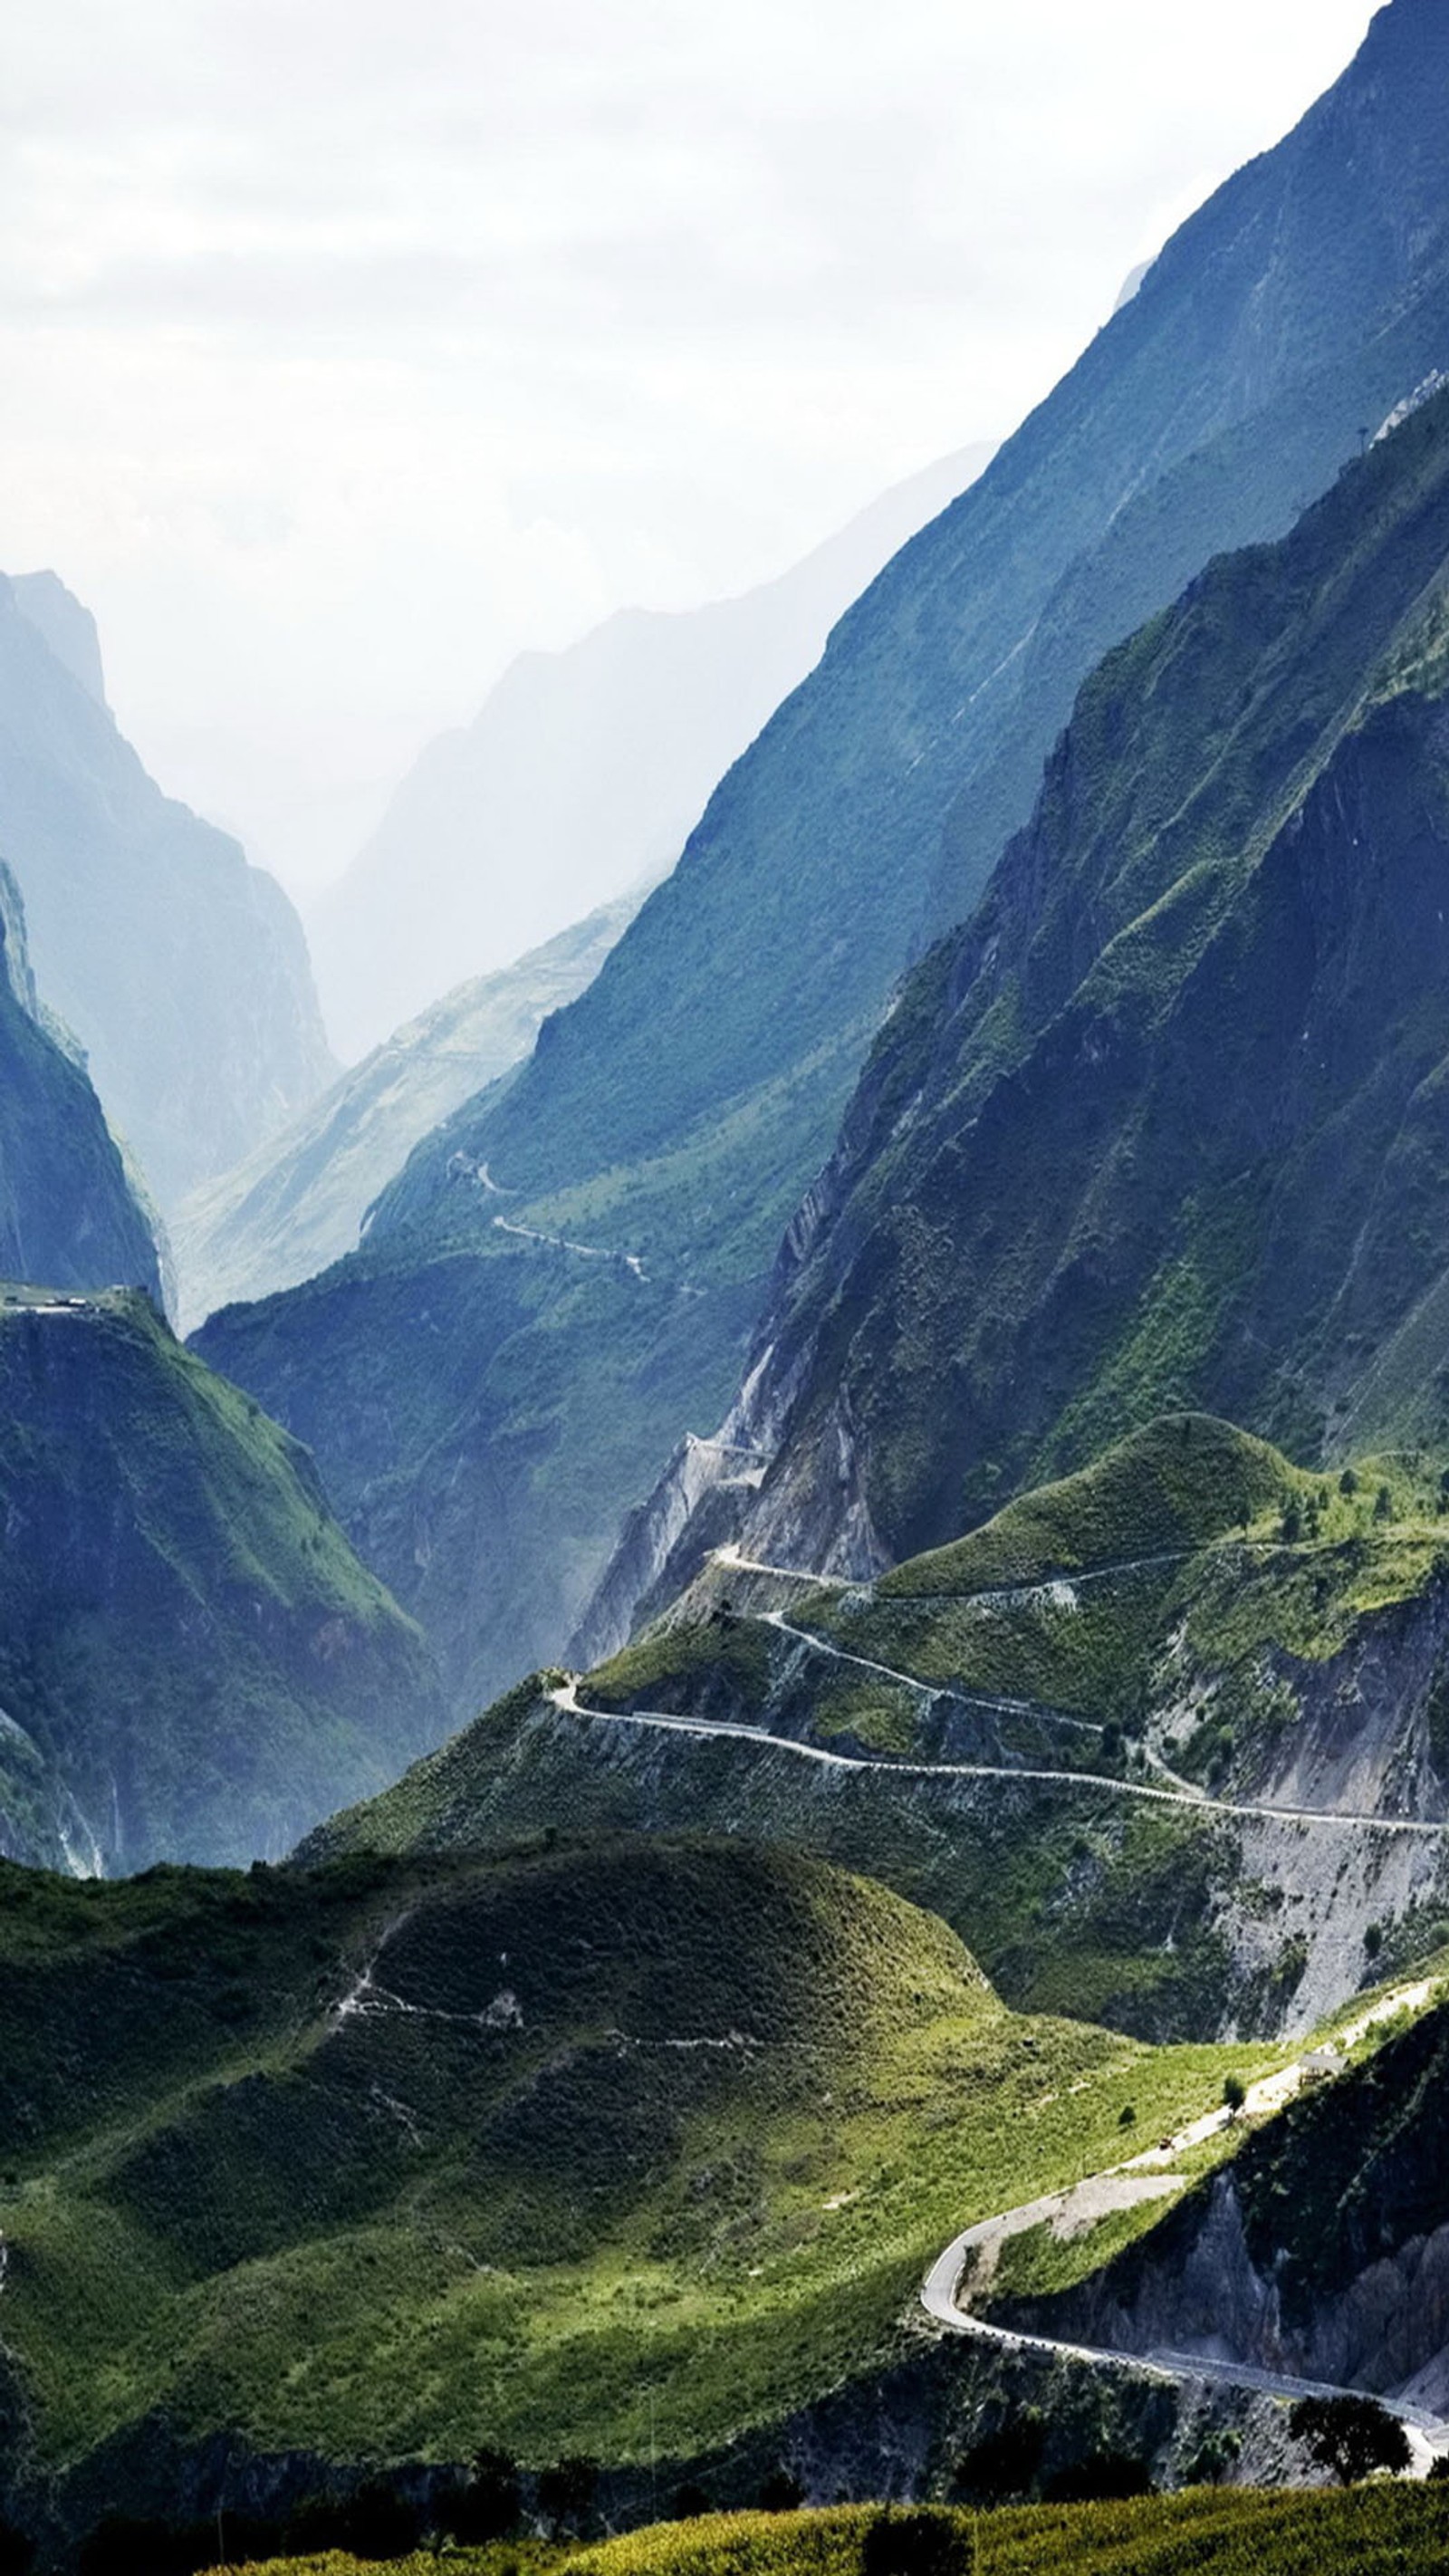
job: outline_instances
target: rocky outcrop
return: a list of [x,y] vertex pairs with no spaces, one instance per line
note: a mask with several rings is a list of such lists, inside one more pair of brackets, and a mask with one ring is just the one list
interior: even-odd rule
[[665,1607],[695,1579],[711,1553],[729,1544],[738,1534],[749,1499],[757,1488],[764,1461],[754,1449],[722,1438],[707,1442],[688,1434],[648,1501],[627,1516],[618,1548],[566,1650],[567,1661],[583,1670],[606,1659],[623,1646],[636,1622]]

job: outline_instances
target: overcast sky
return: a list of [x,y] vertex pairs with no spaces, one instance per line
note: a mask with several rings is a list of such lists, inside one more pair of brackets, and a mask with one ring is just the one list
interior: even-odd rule
[[1233,167],[1282,133],[1347,61],[1370,19],[1360,0],[766,0],[126,0],[7,0],[0,29],[0,567],[54,566],[97,610],[117,714],[165,785],[232,825],[301,892],[346,861],[391,780],[430,731],[468,717],[513,651],[568,640],[626,601],[677,607],[745,586],[782,568],[890,482],[960,444],[1009,431],[1107,315],[1122,277]]

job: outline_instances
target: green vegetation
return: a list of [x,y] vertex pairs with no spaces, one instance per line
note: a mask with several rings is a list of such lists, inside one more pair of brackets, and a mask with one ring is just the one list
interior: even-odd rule
[[116,2464],[158,2406],[179,2439],[225,2427],[265,2449],[313,2448],[325,2458],[465,2460],[490,2443],[539,2466],[581,2451],[614,2460],[699,2453],[890,2357],[926,2261],[957,2228],[1118,2159],[1127,2104],[1152,2136],[1211,2106],[1229,2069],[1256,2075],[1279,2061],[1273,2048],[1150,2048],[1088,2026],[1008,2014],[947,1928],[880,1889],[780,1851],[656,1839],[449,1865],[358,1860],[228,1879],[159,1871],[125,1885],[85,1887],[11,1871],[0,1876],[0,2220],[8,2251],[6,2326],[48,2465],[65,2470],[111,2439]]
[[[1118,2503],[1040,2506],[952,2516],[969,2567],[987,2576],[1319,2576],[1325,2568],[1352,2568],[1355,2576],[1437,2576],[1449,2547],[1449,2500],[1442,2488],[1388,2485],[1340,2493],[1197,2490]],[[649,2527],[592,2548],[560,2553],[552,2561],[561,2576],[860,2576],[869,2533],[879,2524],[881,2508],[856,2505],[795,2514],[735,2513]],[[390,2570],[336,2555],[273,2563],[293,2576],[429,2576],[435,2561],[424,2555],[394,2563]],[[529,2549],[460,2553],[449,2560],[460,2576],[504,2576],[510,2558],[528,2570],[541,2563]]]
[[6,1583],[0,1614],[0,1770],[11,1855],[81,1867],[138,1868],[161,1856],[231,1861],[280,1852],[339,1798],[379,1784],[441,1732],[444,1719],[429,1658],[417,1632],[359,1563],[324,1501],[310,1458],[249,1399],[178,1346],[145,1296],[119,1291],[55,1313],[22,1293],[0,1307],[0,1510],[7,1526]]
[[[959,2518],[971,2557],[986,2576],[1196,2576],[1313,2576],[1326,2565],[1350,2566],[1368,2576],[1430,2576],[1449,2538],[1449,2502],[1431,2491],[1388,2488],[1347,2496],[1198,2492],[1115,2504],[1027,2508]],[[856,2507],[794,2517],[738,2516],[682,2530],[665,2526],[619,2539],[569,2562],[586,2576],[714,2576],[857,2576],[864,2541],[879,2508]]]

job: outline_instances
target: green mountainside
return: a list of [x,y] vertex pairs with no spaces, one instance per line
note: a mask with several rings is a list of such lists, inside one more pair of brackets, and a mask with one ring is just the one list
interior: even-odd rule
[[[519,1078],[422,1146],[381,1207],[364,1250],[319,1284],[212,1321],[200,1347],[315,1447],[331,1493],[364,1553],[431,1630],[462,1710],[562,1643],[589,1599],[626,1506],[647,1489],[684,1432],[720,1419],[783,1231],[830,1147],[859,1066],[901,971],[923,938],[970,909],[1007,832],[1026,815],[1044,753],[1098,655],[1172,597],[1216,548],[1279,534],[1375,425],[1441,361],[1449,332],[1448,139],[1439,108],[1449,64],[1449,24],[1436,0],[1398,0],[1377,18],[1358,63],[1279,148],[1240,173],[1167,245],[1138,292],[968,493],[904,550],[837,627],[821,663],[721,783],[672,876],[652,896],[582,1000],[547,1021]],[[370,1454],[371,1389],[395,1390],[397,1435],[385,1481]],[[501,1199],[469,1177],[483,1164]]]
[[11,872],[0,863],[0,1278],[43,1279],[69,1291],[127,1284],[161,1295],[156,1246],[83,1065],[66,1048],[38,998],[29,962],[23,903]]
[[985,2312],[1027,2331],[1132,2355],[1156,2348],[1205,2353],[1320,2384],[1352,2384],[1373,2391],[1412,2389],[1415,2401],[1434,2413],[1444,2406],[1446,2378],[1440,2282],[1449,2263],[1449,2204],[1441,2142],[1449,2095],[1449,2016],[1440,2004],[1386,2039],[1367,2059],[1299,2096],[1279,2118],[1244,2135],[1233,2158],[1180,2197],[1165,2216],[1146,2205],[1062,2249],[1016,2240],[1017,2263],[999,2269]]
[[1022,1499],[959,1545],[904,1564],[868,1586],[818,1588],[716,1559],[667,1621],[580,1683],[574,1705],[554,1697],[557,1675],[525,1683],[382,1796],[320,1829],[309,1852],[464,1853],[543,1829],[679,1831],[693,1824],[811,1850],[878,1878],[950,1921],[1013,2007],[1070,2012],[1160,2039],[1305,2028],[1359,1990],[1382,1960],[1409,1961],[1438,1947],[1449,1919],[1449,1730],[1449,1531],[1438,1473],[1363,1461],[1347,1493],[1224,1424],[1191,1415],[1154,1423],[1080,1476]]
[[1439,396],[1352,469],[1283,544],[1221,560],[1092,677],[1050,766],[1034,823],[1010,846],[977,917],[924,961],[884,1033],[779,1283],[738,1437],[781,1444],[747,1529],[747,1552],[819,1565],[871,1565],[936,1544],[993,1510],[1013,1487],[1076,1466],[1123,1429],[1166,1408],[1205,1405],[1319,1460],[1406,1438],[1444,1444],[1449,1418],[1438,1368],[1393,1369],[1395,1347],[1441,1296],[1449,1245],[1440,1130],[1449,1034],[1445,893],[1449,872],[1449,399]]
[[280,1852],[332,1805],[382,1784],[442,1731],[434,1668],[418,1633],[356,1559],[326,1505],[309,1458],[246,1397],[215,1378],[175,1342],[144,1294],[116,1293],[92,1300],[21,1288],[0,1296],[0,1516],[7,1538],[0,1614],[0,1848],[12,1857],[83,1871],[138,1869],[162,1857],[231,1862]]
[[0,2507],[50,2492],[70,2526],[168,2491],[166,2470],[226,2432],[240,2497],[247,2458],[314,2463],[464,2461],[493,2444],[536,2466],[580,2450],[615,2463],[698,2456],[891,2359],[924,2264],[958,2227],[1113,2160],[1128,2104],[1153,2132],[1214,2106],[1226,2073],[1258,2074],[1281,2062],[1273,2049],[1150,2049],[1099,2029],[1008,2014],[948,1930],[882,1890],[796,1855],[691,1839],[605,1842],[443,1864],[359,1861],[230,1877],[167,1870],[101,1888],[0,1868],[0,2216],[7,2254]]

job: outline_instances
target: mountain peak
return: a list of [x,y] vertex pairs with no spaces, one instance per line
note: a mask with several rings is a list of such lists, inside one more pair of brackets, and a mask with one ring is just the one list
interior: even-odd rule
[[10,578],[10,588],[23,616],[40,635],[52,654],[100,707],[107,706],[101,649],[94,616],[52,570],[46,569]]

